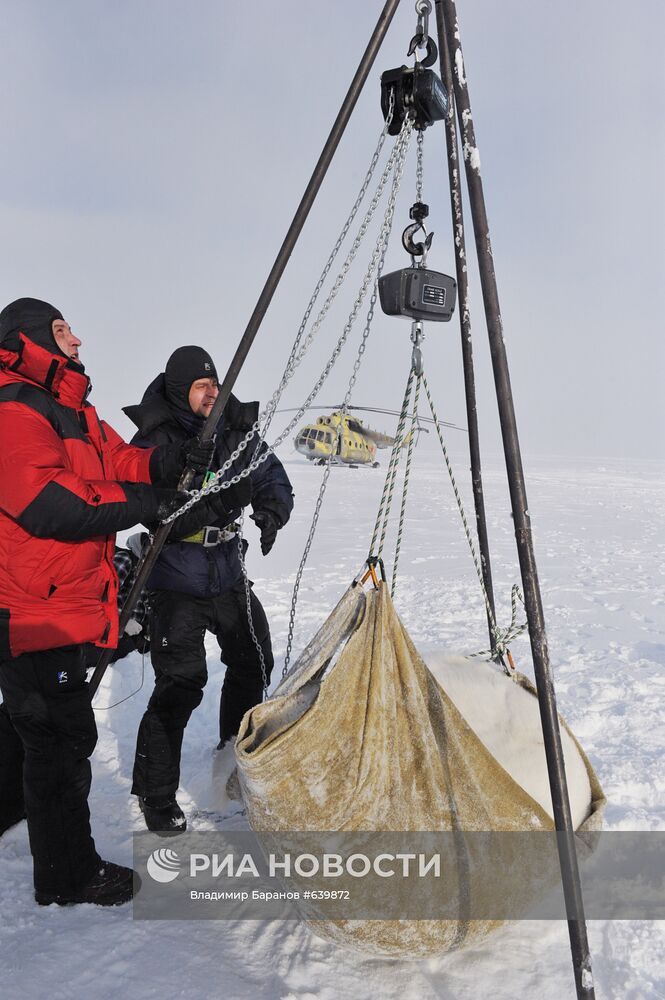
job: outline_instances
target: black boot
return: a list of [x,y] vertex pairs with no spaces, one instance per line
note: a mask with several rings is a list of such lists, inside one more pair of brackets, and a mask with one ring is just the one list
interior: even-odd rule
[[215,750],[219,751],[223,749],[229,744],[234,744],[236,740],[236,735],[221,738]]
[[39,905],[49,905],[53,903],[61,905],[88,903],[104,906],[115,906],[129,901],[141,886],[139,876],[131,869],[106,861],[101,861],[99,869],[95,875],[75,893],[55,893],[35,890],[35,900]]
[[174,797],[144,797],[138,796],[139,807],[143,813],[148,830],[159,833],[183,833],[187,827],[186,817]]

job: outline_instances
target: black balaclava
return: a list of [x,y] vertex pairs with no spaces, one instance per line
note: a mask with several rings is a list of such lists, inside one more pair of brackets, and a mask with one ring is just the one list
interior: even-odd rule
[[57,345],[52,332],[52,322],[57,319],[64,320],[62,313],[49,303],[31,298],[20,298],[6,306],[0,313],[0,346],[8,350],[17,351],[19,347],[19,332],[23,332],[28,339],[51,353],[67,357]]
[[190,416],[194,416],[189,403],[189,393],[193,382],[205,378],[211,378],[217,381],[217,374],[215,366],[210,356],[203,348],[196,346],[183,346],[174,351],[167,363],[165,370],[165,395],[168,401],[177,409]]

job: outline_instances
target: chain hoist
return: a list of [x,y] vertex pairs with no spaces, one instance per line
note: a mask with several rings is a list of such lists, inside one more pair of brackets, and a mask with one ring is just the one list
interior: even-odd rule
[[[423,68],[437,57],[436,45],[427,33],[431,3],[427,0],[417,0],[416,7],[418,18],[417,27],[409,48],[409,55],[414,54],[415,61],[412,71],[402,66],[400,70],[389,71],[382,76],[382,107],[394,105],[392,122],[409,117],[417,134],[416,184],[416,198],[409,211],[410,222],[402,233],[402,245],[411,258],[411,266],[380,277],[379,288],[381,306],[385,314],[406,316],[414,321],[448,322],[453,315],[456,299],[456,282],[452,277],[427,268],[427,257],[435,233],[427,231],[425,221],[429,215],[429,205],[423,201],[424,147],[424,128],[447,113],[447,97],[442,87],[443,99],[437,107],[441,114],[422,115],[414,95],[424,74],[432,77],[442,86],[433,71]],[[420,62],[417,57],[418,48],[424,48],[427,54]]]
[[[387,121],[391,98],[394,94],[395,108],[388,134],[398,135],[405,118],[411,118],[415,129],[421,131],[437,121],[444,119],[448,110],[448,95],[439,77],[429,67],[436,62],[438,51],[436,44],[428,34],[429,18],[432,8],[431,0],[416,0],[417,23],[416,30],[406,55],[415,57],[413,67],[403,66],[383,72],[381,79],[381,109]],[[426,50],[422,59],[417,58],[420,49]]]

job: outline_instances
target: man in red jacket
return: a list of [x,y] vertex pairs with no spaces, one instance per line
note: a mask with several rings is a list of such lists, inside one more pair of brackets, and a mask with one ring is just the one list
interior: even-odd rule
[[98,738],[85,674],[84,644],[115,648],[118,642],[117,579],[113,564],[115,532],[139,523],[155,524],[181,505],[183,496],[172,489],[157,489],[150,483],[175,484],[186,462],[205,471],[213,448],[193,441],[146,450],[126,444],[86,400],[91,386],[79,357],[80,342],[57,309],[43,301],[23,298],[0,311],[0,690],[0,834],[27,815],[37,903],[93,902],[113,906],[133,895],[133,871],[100,859],[91,834],[87,799],[91,780],[90,756]]

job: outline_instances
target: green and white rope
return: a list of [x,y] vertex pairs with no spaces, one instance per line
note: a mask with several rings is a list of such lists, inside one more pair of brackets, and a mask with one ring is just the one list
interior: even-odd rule
[[391,597],[394,598],[397,578],[397,572],[399,560],[405,515],[410,473],[415,440],[419,399],[420,392],[421,376],[416,374],[413,402],[410,436],[407,451],[400,514],[392,572],[391,589]]
[[506,629],[502,629],[494,624],[493,633],[495,640],[495,650],[489,649],[470,654],[470,657],[492,656],[494,658],[500,658],[508,649],[511,642],[525,632],[528,626],[528,621],[518,626],[517,621],[517,605],[518,601],[524,606],[523,596],[518,585],[514,584],[511,589],[511,623]]
[[[414,377],[414,370],[410,367],[397,429],[386,476],[382,495],[370,545],[369,555],[381,557],[386,534],[400,453]],[[375,553],[375,548],[380,531],[379,549]]]

